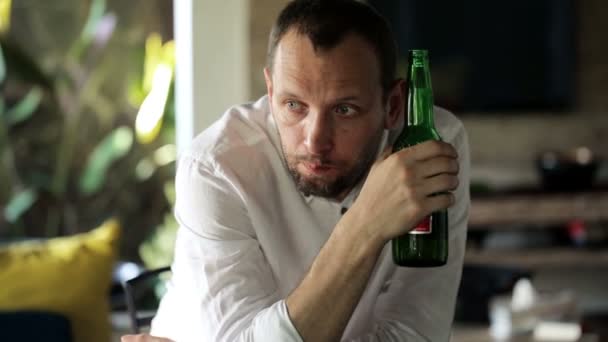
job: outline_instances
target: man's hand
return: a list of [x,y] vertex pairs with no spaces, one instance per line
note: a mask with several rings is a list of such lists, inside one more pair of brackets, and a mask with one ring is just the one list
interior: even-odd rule
[[148,334],[139,334],[137,335],[125,335],[121,337],[121,342],[173,342],[172,340],[164,338],[152,336]]
[[370,236],[376,236],[385,241],[401,235],[414,228],[417,223],[433,212],[447,208],[454,203],[454,197],[451,191],[455,190],[458,185],[458,156],[456,150],[448,143],[437,141],[428,141],[392,154],[387,150],[383,155],[373,166],[357,200],[346,215],[353,215],[353,222],[364,223],[363,227],[368,227]]

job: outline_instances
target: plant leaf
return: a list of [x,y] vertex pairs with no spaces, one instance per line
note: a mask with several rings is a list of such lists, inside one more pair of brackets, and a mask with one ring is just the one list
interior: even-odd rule
[[88,195],[99,191],[105,180],[107,171],[114,162],[123,157],[130,151],[133,143],[133,134],[131,129],[125,125],[112,131],[98,144],[89,158],[84,171],[80,179],[79,186],[81,192]]
[[106,0],[93,0],[89,9],[88,17],[78,39],[75,42],[70,49],[69,54],[77,60],[79,60],[85,50],[89,47],[93,40],[98,26],[103,17],[106,10]]
[[23,99],[10,109],[6,112],[6,116],[5,116],[8,126],[14,125],[24,121],[31,117],[40,105],[43,95],[43,93],[40,87],[33,87]]
[[29,188],[15,195],[8,203],[4,210],[4,215],[6,220],[11,223],[15,222],[34,204],[38,197],[38,193],[35,189]]
[[163,52],[162,45],[162,40],[161,36],[157,33],[153,33],[148,36],[145,45],[144,70],[143,76],[142,87],[144,92],[147,93],[152,89],[155,72],[158,65],[161,61]]
[[9,74],[24,81],[30,82],[42,86],[45,90],[53,91],[53,79],[45,74],[45,73],[37,63],[21,48],[8,37],[0,35],[0,46],[2,47],[5,69]]
[[5,80],[6,76],[6,67],[3,50],[2,51],[2,47],[0,44],[0,85]]
[[162,127],[162,122],[173,76],[173,71],[172,67],[165,64],[159,64],[155,70],[151,91],[147,95],[139,109],[135,122],[136,136],[138,140],[141,144],[148,144],[155,140],[159,134]]
[[4,34],[5,33],[10,29],[11,9],[11,5],[12,1],[10,0],[0,0],[0,33]]
[[135,169],[135,173],[137,180],[142,182],[148,180],[154,173],[158,167],[154,163],[149,157],[143,157],[137,164]]
[[163,191],[167,200],[171,205],[173,207],[175,203],[176,195],[176,193],[175,184],[173,180],[165,182],[165,183],[163,187]]
[[170,40],[165,43],[162,48],[162,62],[172,66],[175,66],[175,58],[176,60],[175,51],[175,42],[174,40]]

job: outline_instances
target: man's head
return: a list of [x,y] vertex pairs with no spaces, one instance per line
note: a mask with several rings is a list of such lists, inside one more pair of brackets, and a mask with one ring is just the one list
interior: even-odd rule
[[265,75],[272,111],[280,134],[283,151],[289,169],[300,190],[307,194],[341,199],[359,181],[363,178],[374,161],[385,129],[394,127],[399,116],[403,111],[404,88],[402,80],[395,81],[396,50],[394,40],[386,21],[368,6],[352,0],[297,0],[290,3],[281,13],[271,33]]
[[384,90],[388,92],[394,81],[396,70],[396,46],[394,38],[387,21],[370,7],[360,2],[352,0],[296,0],[289,3],[280,14],[270,34],[266,65],[267,69],[272,70],[276,49],[283,36],[289,31],[293,29],[310,39],[315,50],[328,50],[336,47],[344,38],[347,34],[355,33],[370,44],[377,56],[380,68],[380,80]]

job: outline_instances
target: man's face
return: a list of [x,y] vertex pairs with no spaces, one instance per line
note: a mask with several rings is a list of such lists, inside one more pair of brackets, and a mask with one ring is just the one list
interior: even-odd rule
[[[349,35],[336,47],[327,51],[316,51],[308,38],[291,29],[281,40],[276,50],[272,73],[265,69],[266,81],[273,115],[278,126],[283,152],[289,169],[300,191],[306,194],[341,199],[367,172],[374,161],[381,141],[383,129],[393,127],[399,108],[388,109],[383,100],[380,78],[379,63],[371,45],[357,35]],[[387,103],[396,103],[393,94]],[[398,94],[401,89],[394,89]]]

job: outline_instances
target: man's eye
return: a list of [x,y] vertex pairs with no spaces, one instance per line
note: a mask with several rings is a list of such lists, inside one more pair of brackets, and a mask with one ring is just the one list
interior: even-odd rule
[[287,101],[286,104],[287,108],[291,111],[297,111],[301,110],[301,106],[302,107],[300,103],[296,101]]
[[335,110],[337,114],[341,115],[342,116],[351,116],[355,114],[356,113],[355,109],[348,105],[338,105]]

